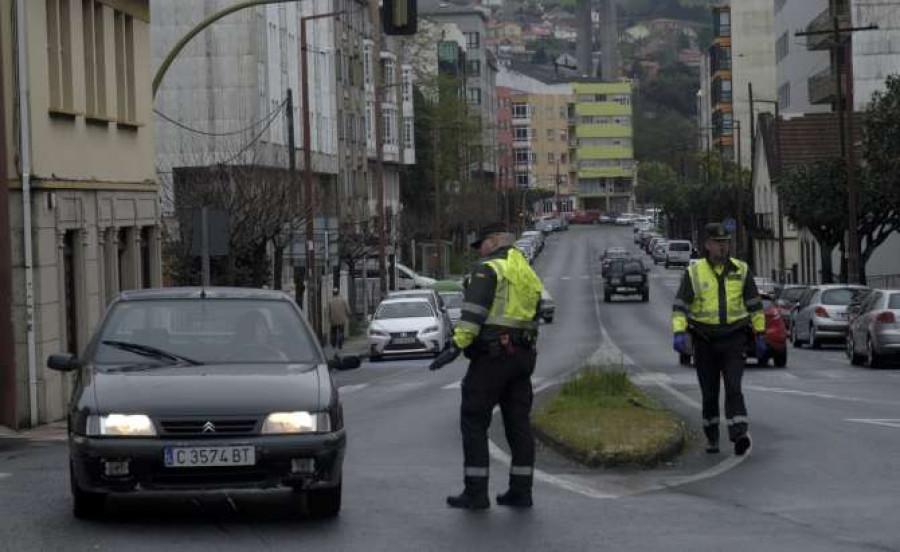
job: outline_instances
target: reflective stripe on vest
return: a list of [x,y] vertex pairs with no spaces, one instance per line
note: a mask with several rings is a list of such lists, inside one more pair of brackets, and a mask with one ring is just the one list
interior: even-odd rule
[[[743,299],[744,287],[749,270],[747,265],[739,260],[731,259],[732,263],[737,267],[737,271],[724,276],[721,281],[725,286],[725,320],[720,319],[719,286],[720,280],[707,260],[703,260],[690,267],[689,272],[694,296],[694,300],[689,308],[689,316],[692,320],[702,323],[712,325],[732,324],[750,316]],[[736,273],[740,278],[728,278]]]

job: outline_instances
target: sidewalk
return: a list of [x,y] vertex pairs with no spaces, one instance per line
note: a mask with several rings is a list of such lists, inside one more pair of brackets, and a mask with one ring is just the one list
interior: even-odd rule
[[[367,339],[365,332],[359,334],[346,337],[344,343],[342,350],[338,352],[341,355],[352,355],[368,357],[368,352],[369,354]],[[327,343],[323,343],[323,349],[327,357],[330,358],[334,356],[336,351]]]
[[67,422],[63,420],[53,422],[17,432],[5,426],[0,425],[0,439],[18,439],[30,441],[65,441],[67,438]]

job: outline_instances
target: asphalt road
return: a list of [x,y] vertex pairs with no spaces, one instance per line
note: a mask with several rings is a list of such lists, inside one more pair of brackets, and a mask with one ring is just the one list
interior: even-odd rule
[[[51,433],[31,439],[0,438],[0,550],[130,550],[202,551],[327,549],[332,550],[623,550],[798,551],[899,550],[900,536],[894,507],[900,495],[900,370],[869,370],[850,366],[839,348],[821,351],[791,349],[787,369],[748,368],[744,382],[755,446],[748,456],[705,455],[695,439],[678,460],[653,470],[587,470],[540,448],[534,510],[512,511],[496,506],[485,512],[454,511],[444,505],[444,495],[461,491],[462,459],[458,425],[459,382],[464,373],[463,358],[435,374],[425,369],[429,359],[385,361],[335,376],[342,388],[349,442],[344,477],[344,508],[336,521],[306,519],[296,498],[287,492],[207,494],[192,498],[175,495],[115,498],[104,521],[86,522],[73,519],[68,491],[65,444]],[[650,303],[622,300],[602,304],[597,259],[604,246],[631,246],[631,228],[574,227],[567,233],[552,235],[536,266],[557,301],[556,321],[542,327],[535,386],[546,391],[588,358],[622,364],[638,381],[697,428],[700,397],[691,368],[680,367],[670,347],[669,313],[681,271],[653,268]],[[500,417],[495,418],[491,494],[504,490],[507,467]]]

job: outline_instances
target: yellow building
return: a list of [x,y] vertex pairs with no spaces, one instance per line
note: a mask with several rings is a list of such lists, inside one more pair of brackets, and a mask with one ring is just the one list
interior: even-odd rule
[[[573,100],[573,96],[566,94],[536,93],[513,93],[511,97],[513,138],[513,155],[517,188],[533,188],[556,192],[558,183],[564,211],[572,210],[572,204],[569,197],[575,190],[570,179],[570,165],[568,111],[568,106]],[[552,200],[544,207],[547,211],[552,209]]]
[[580,210],[597,210],[607,213],[621,213],[630,211],[633,204],[633,193],[636,170],[634,160],[633,141],[632,88],[631,82],[582,82],[572,84],[574,100],[570,107],[569,128],[570,134],[574,134],[570,152],[573,163],[573,178],[577,183]]
[[0,80],[3,89],[10,228],[0,229],[0,238],[11,242],[13,336],[0,336],[0,347],[13,349],[14,366],[0,365],[0,382],[15,381],[14,392],[4,388],[3,398],[13,398],[14,408],[4,410],[2,424],[20,427],[64,418],[72,387],[71,377],[44,369],[46,357],[54,352],[82,353],[106,306],[121,290],[161,285],[160,238],[152,117],[150,19],[150,0],[9,0],[0,11],[0,47],[3,71]]

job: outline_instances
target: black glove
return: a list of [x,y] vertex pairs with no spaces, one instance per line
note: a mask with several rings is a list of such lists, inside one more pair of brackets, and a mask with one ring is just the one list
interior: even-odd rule
[[455,360],[462,352],[455,344],[452,344],[445,348],[433,361],[429,366],[429,370],[434,371],[438,370]]

